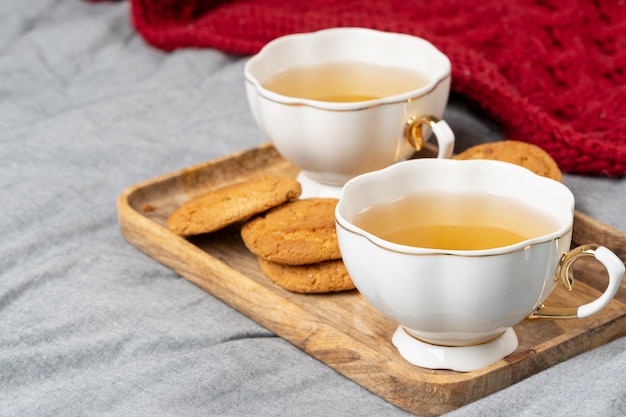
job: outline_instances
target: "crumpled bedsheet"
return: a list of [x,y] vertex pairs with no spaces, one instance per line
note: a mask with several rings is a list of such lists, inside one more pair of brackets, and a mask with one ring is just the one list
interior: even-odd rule
[[[266,142],[249,115],[244,92],[243,69],[246,57],[228,55],[209,49],[182,49],[168,54],[148,46],[130,26],[128,2],[85,3],[81,1],[3,0],[0,4],[0,416],[406,416],[404,412],[342,376],[140,252],[122,238],[117,221],[115,199],[127,187],[165,173]],[[492,395],[449,413],[453,416],[626,416],[626,338],[621,338],[562,363]],[[578,208],[619,229],[625,230],[626,181],[613,179],[567,176],[564,180],[578,198]],[[453,97],[446,115],[462,146],[503,138],[496,125],[463,97]]]

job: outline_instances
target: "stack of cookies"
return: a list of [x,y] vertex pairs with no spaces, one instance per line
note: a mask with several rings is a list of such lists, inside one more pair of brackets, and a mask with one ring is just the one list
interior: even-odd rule
[[297,199],[301,193],[301,185],[295,179],[278,176],[264,176],[209,192],[187,202],[174,211],[167,220],[168,229],[177,235],[188,236],[213,232],[236,222],[244,221],[241,231],[241,236],[247,248],[258,257],[260,268],[273,282],[289,291],[303,293],[322,293],[348,290],[355,288],[342,261],[336,234],[334,210],[338,200],[326,198]]
[[249,250],[258,256],[261,270],[277,284],[290,291],[304,293],[332,292],[353,289],[354,285],[342,261],[336,234],[334,211],[338,200],[331,198],[310,198],[288,202],[254,218],[244,224],[241,230],[242,239]]

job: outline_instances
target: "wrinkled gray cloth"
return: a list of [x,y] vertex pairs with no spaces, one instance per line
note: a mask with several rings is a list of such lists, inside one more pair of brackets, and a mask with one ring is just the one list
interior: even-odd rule
[[[259,145],[265,141],[250,117],[244,92],[243,67],[246,58],[229,56],[213,50],[182,50],[167,54],[147,46],[131,28],[127,2],[92,4],[68,0],[3,0],[0,4],[0,416],[210,416],[217,415],[240,416],[396,416],[409,415],[357,385],[203,291],[128,244],[119,232],[115,202],[118,195],[131,185],[177,169]],[[626,416],[626,338],[622,338],[553,367],[497,393],[452,412],[450,416],[507,415],[532,416]],[[577,196],[579,209],[625,231],[626,181],[566,176],[566,182]],[[495,124],[482,117],[474,106],[454,97],[446,116],[462,144],[502,138]]]

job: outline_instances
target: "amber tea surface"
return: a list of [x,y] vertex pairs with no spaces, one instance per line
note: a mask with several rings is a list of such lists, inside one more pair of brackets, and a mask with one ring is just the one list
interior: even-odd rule
[[480,250],[507,246],[550,233],[558,228],[558,221],[517,200],[502,196],[482,194],[430,193],[409,195],[390,203],[369,207],[358,214],[353,223],[366,231],[388,241],[409,246],[448,250]]
[[341,62],[317,66],[292,68],[278,73],[262,85],[267,89],[285,96],[331,102],[353,102],[377,99],[403,93],[420,88],[427,84],[428,80],[424,75],[412,70],[401,68],[363,63]]

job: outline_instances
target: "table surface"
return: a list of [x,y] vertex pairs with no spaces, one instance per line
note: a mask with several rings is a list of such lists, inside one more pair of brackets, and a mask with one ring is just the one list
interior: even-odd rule
[[[129,3],[37,0],[4,0],[0,5],[0,274],[0,416],[33,415],[185,415],[310,415],[341,416],[345,415],[400,416],[405,413],[347,379],[192,284],[128,244],[119,232],[115,200],[124,189],[140,181],[267,142],[251,119],[245,96],[242,70],[247,57],[230,56],[210,49],[187,49],[166,53],[147,46],[129,24]],[[507,415],[616,416],[626,415],[626,338],[621,338],[560,364],[490,396],[454,411],[449,416]],[[625,232],[626,180],[566,175],[564,181],[576,195],[578,209]],[[474,104],[453,93],[445,117],[457,135],[457,150],[481,142],[504,138],[497,125]]]

